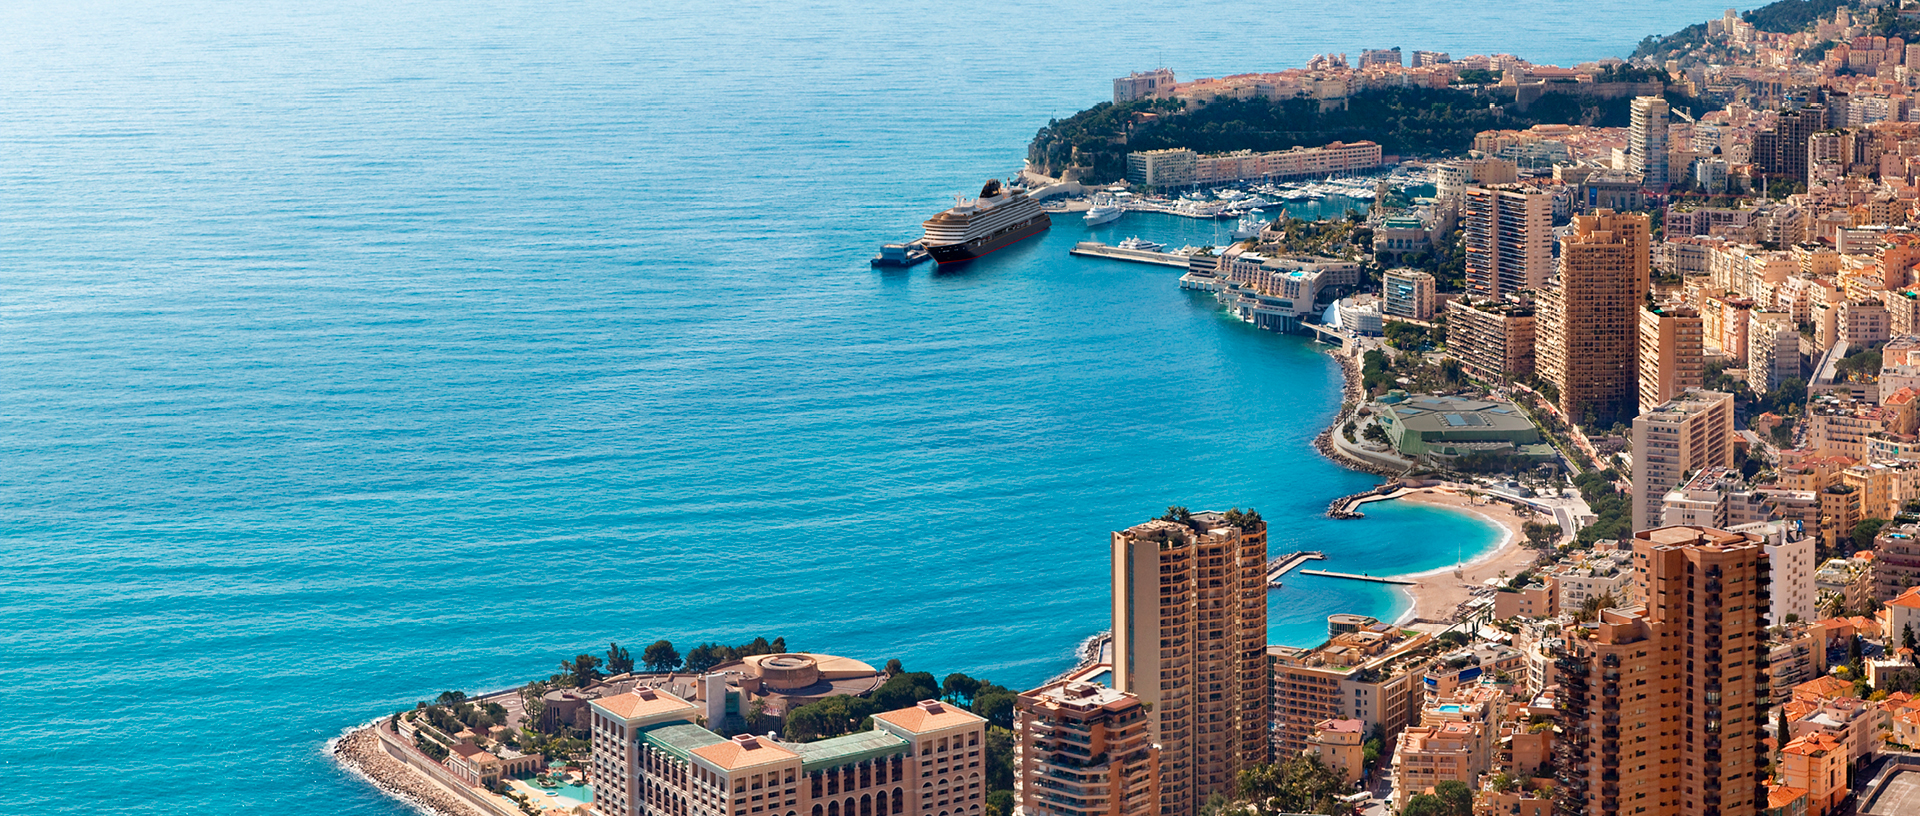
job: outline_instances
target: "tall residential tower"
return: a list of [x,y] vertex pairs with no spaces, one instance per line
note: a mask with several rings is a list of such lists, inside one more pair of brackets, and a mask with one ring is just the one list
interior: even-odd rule
[[1240,770],[1268,760],[1267,602],[1265,580],[1267,532],[1257,513],[1228,512],[1176,513],[1112,534],[1114,688],[1147,704],[1152,740],[1160,746],[1159,777],[1162,816],[1192,816],[1211,793],[1230,791]]
[[1560,409],[1575,423],[1607,425],[1636,415],[1639,398],[1638,357],[1638,313],[1649,284],[1650,264],[1649,218],[1642,214],[1623,214],[1600,208],[1590,215],[1574,216],[1572,233],[1563,239],[1560,276],[1541,291],[1537,364],[1540,376],[1558,391]]

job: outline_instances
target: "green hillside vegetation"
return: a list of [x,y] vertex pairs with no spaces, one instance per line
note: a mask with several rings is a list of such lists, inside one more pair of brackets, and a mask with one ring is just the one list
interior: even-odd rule
[[[1348,109],[1323,112],[1311,99],[1220,101],[1183,114],[1172,100],[1146,100],[1122,104],[1104,102],[1065,119],[1055,120],[1039,131],[1030,146],[1029,161],[1052,176],[1072,165],[1091,166],[1093,179],[1110,180],[1125,176],[1127,152],[1182,147],[1205,153],[1281,150],[1297,146],[1319,146],[1330,142],[1370,140],[1380,143],[1386,154],[1430,156],[1461,153],[1469,149],[1476,132],[1493,129],[1522,129],[1545,123],[1625,127],[1629,121],[1629,98],[1605,99],[1548,92],[1524,111],[1480,90],[1401,88],[1369,92],[1352,97]],[[1670,103],[1698,111],[1709,109],[1698,101],[1670,93]],[[1634,71],[1633,79],[1659,77]]]

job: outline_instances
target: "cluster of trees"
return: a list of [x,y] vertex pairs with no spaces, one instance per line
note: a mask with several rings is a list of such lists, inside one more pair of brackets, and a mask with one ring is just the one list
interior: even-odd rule
[[1562,531],[1561,526],[1556,523],[1544,523],[1533,521],[1523,523],[1523,531],[1529,546],[1538,549],[1544,549],[1552,545],[1558,538]]
[[[788,647],[782,636],[770,641],[761,636],[750,642],[739,646],[725,646],[714,643],[703,643],[689,651],[684,657],[670,641],[663,639],[655,642],[644,649],[638,666],[650,672],[667,672],[683,670],[693,673],[702,673],[715,666],[753,655],[785,653]],[[604,677],[632,672],[637,667],[628,650],[612,642],[604,656],[582,653],[560,664],[558,672],[547,680],[548,687],[585,687]]]
[[478,705],[468,702],[466,693],[459,691],[445,691],[440,694],[434,704],[419,702],[415,709],[434,727],[449,737],[468,728],[478,729],[503,724],[507,721],[508,713],[502,705],[491,701]]
[[[1316,754],[1306,754],[1277,763],[1258,765],[1242,770],[1236,779],[1235,802],[1249,807],[1261,816],[1277,814],[1323,814],[1327,816],[1343,816],[1352,812],[1352,807],[1339,801],[1339,797],[1350,790],[1338,774],[1325,766]],[[1226,800],[1209,801],[1207,810],[1216,813],[1228,811]]]
[[1473,791],[1465,783],[1449,780],[1436,783],[1433,794],[1420,793],[1410,796],[1400,816],[1473,816]]
[[1581,529],[1575,538],[1581,546],[1590,548],[1596,541],[1609,539],[1624,540],[1632,536],[1632,501],[1630,495],[1615,490],[1615,482],[1620,476],[1613,469],[1602,471],[1589,471],[1574,478],[1575,485],[1597,518],[1595,522]]
[[1432,349],[1444,335],[1444,328],[1437,326],[1432,330],[1415,324],[1397,320],[1386,323],[1384,327],[1384,337],[1388,345],[1401,351],[1423,351]]

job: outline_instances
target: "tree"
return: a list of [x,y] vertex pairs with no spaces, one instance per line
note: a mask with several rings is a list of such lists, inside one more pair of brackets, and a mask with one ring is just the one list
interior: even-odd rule
[[599,670],[601,659],[592,654],[578,654],[571,663],[565,662],[561,663],[561,672],[565,675],[569,676],[574,686],[582,688],[590,685],[601,677]]
[[1401,816],[1449,816],[1448,805],[1435,795],[1420,793],[1410,797],[1401,812]]
[[1009,816],[1013,808],[1013,796],[1011,790],[996,790],[988,793],[986,799],[988,815],[999,814],[999,816]]
[[635,667],[628,650],[620,647],[616,642],[610,644],[605,660],[607,671],[612,674],[623,674],[630,673]]
[[455,690],[456,691],[443,691],[437,698],[439,704],[445,706],[456,706],[466,701],[467,696],[464,692]]
[[682,658],[680,654],[670,641],[663,639],[656,642],[644,650],[642,659],[649,671],[660,672],[669,672],[678,669],[682,664]]
[[1852,532],[1852,539],[1856,549],[1861,550],[1871,549],[1880,530],[1889,523],[1887,519],[1874,518],[1862,519],[1855,525]]
[[970,704],[982,683],[961,673],[951,673],[943,680],[941,690],[943,698],[962,704]]
[[1908,659],[1910,663],[1914,662],[1915,655],[1920,653],[1920,646],[1916,646],[1916,635],[1910,623],[1903,625],[1901,644],[1909,651]]
[[1236,790],[1241,798],[1252,804],[1260,814],[1291,813],[1335,814],[1345,812],[1338,798],[1347,788],[1340,776],[1322,764],[1317,754],[1304,754],[1278,764],[1261,764],[1242,770],[1237,778]]
[[1465,783],[1448,779],[1435,785],[1435,796],[1445,804],[1447,816],[1473,816],[1473,791]]
[[1191,511],[1186,506],[1170,505],[1161,520],[1183,524],[1191,524],[1192,518]]
[[714,643],[704,643],[691,648],[687,653],[684,660],[684,668],[687,672],[695,674],[704,674],[710,669],[726,661],[723,656],[727,648]]
[[895,658],[887,661],[884,668],[884,672],[890,676],[898,675],[904,671],[903,665],[899,659]]
[[1859,676],[1862,670],[1863,663],[1862,642],[1858,634],[1849,636],[1848,647],[1848,656],[1847,665],[1853,672],[1855,676]]
[[1530,546],[1543,549],[1551,545],[1560,535],[1562,528],[1556,523],[1544,523],[1530,521],[1523,524],[1523,530]]
[[1015,735],[1013,731],[995,726],[991,726],[987,729],[986,740],[986,782],[988,791],[1011,791],[1014,783],[1013,758]]

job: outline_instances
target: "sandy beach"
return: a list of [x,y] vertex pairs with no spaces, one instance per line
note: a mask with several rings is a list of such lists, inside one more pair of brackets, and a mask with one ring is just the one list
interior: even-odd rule
[[1412,618],[1436,621],[1450,620],[1460,605],[1472,598],[1472,590],[1484,586],[1487,579],[1496,579],[1503,573],[1510,577],[1528,568],[1540,553],[1525,547],[1522,526],[1527,519],[1517,516],[1512,505],[1480,499],[1474,499],[1443,489],[1423,488],[1400,494],[1395,500],[1444,507],[1472,514],[1498,526],[1504,531],[1504,540],[1494,550],[1466,564],[1457,575],[1453,567],[1434,571],[1397,576],[1420,582],[1405,589],[1413,598]]

